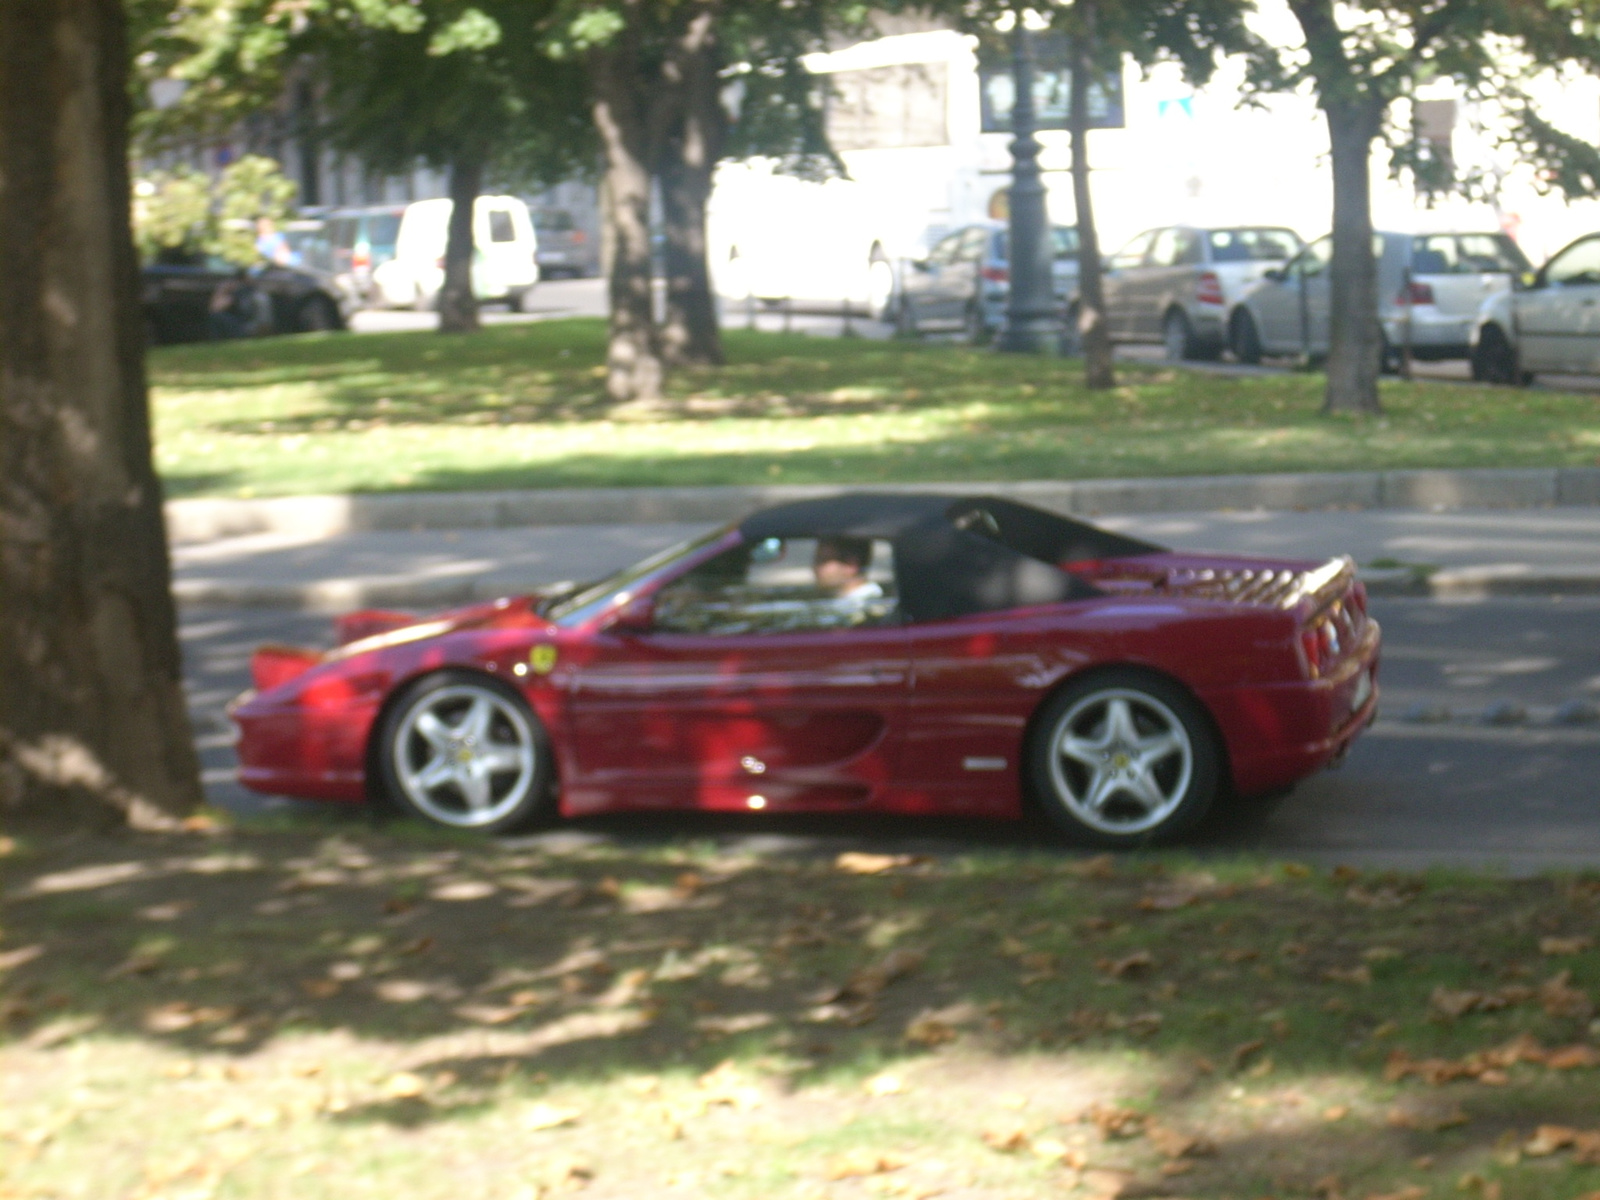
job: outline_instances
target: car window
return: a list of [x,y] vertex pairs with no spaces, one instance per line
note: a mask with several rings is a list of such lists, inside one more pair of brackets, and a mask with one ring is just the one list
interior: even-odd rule
[[1160,231],[1156,236],[1147,257],[1145,265],[1153,267],[1170,267],[1181,263],[1181,254],[1184,246],[1183,237],[1185,231],[1174,228],[1169,228]]
[[395,214],[381,214],[367,218],[367,237],[369,244],[374,252],[382,251],[392,255],[399,231],[400,217]]
[[[1051,231],[1052,236],[1053,256],[1059,260],[1076,258],[1078,251],[1078,240],[1077,231],[1074,227],[1054,226]],[[994,255],[1000,261],[1009,261],[1009,245],[1008,230],[999,230],[994,233]]]
[[1506,234],[1457,235],[1458,260],[1461,270],[1472,273],[1504,273],[1519,275],[1531,269],[1531,265],[1516,243]]
[[962,236],[960,232],[946,236],[933,245],[927,256],[927,261],[936,265],[948,265],[955,261],[959,251]]
[[833,630],[895,623],[897,612],[892,550],[888,540],[825,536],[817,538],[770,538],[753,545],[740,545],[710,559],[661,589],[656,596],[654,627],[656,632],[717,636]]
[[983,257],[986,243],[989,235],[987,230],[982,227],[972,227],[963,234],[960,244],[959,253],[960,258],[964,260],[977,260]]
[[516,238],[511,213],[504,209],[491,209],[488,214],[489,220],[490,241],[494,243],[503,243],[514,242]]
[[1108,266],[1113,270],[1123,270],[1143,265],[1151,241],[1157,235],[1154,230],[1139,235],[1129,242],[1112,257]]
[[1270,227],[1215,230],[1207,234],[1212,261],[1217,263],[1251,261],[1284,261],[1294,256],[1301,246],[1299,238],[1290,230]]
[[1318,239],[1307,246],[1291,261],[1286,269],[1291,276],[1302,278],[1314,277],[1325,271],[1331,260],[1332,248],[1332,240],[1330,235]]
[[562,209],[540,209],[535,212],[533,217],[536,231],[540,233],[560,233],[572,231],[575,226],[571,214]]
[[1600,238],[1588,238],[1564,250],[1548,264],[1545,273],[1546,282],[1554,284],[1575,285],[1600,283]]

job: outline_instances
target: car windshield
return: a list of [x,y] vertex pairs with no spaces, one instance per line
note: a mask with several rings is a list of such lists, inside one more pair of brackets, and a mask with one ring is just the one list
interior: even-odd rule
[[722,526],[698,537],[685,540],[620,570],[598,582],[586,585],[571,593],[554,597],[542,603],[537,610],[540,615],[565,629],[582,625],[618,601],[620,595],[680,560],[719,540],[728,533],[730,526]]
[[564,210],[556,209],[540,209],[534,211],[534,223],[538,232],[550,232],[557,233],[571,231],[574,227],[574,221],[570,214]]
[[1241,228],[1211,231],[1208,236],[1212,262],[1281,261],[1291,258],[1302,246],[1301,240],[1291,230],[1279,228]]

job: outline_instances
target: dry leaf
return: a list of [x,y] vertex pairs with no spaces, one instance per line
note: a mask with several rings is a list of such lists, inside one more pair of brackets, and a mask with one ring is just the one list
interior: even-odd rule
[[1590,936],[1561,937],[1551,936],[1540,938],[1539,947],[1541,953],[1548,956],[1565,956],[1583,953],[1593,948],[1594,942]]
[[520,1121],[522,1128],[528,1131],[545,1130],[575,1123],[582,1115],[582,1109],[567,1107],[559,1107],[543,1102],[538,1102],[525,1111]]
[[1428,1194],[1428,1189],[1414,1184],[1393,1192],[1381,1193],[1370,1193],[1364,1200],[1425,1200]]
[[1592,1013],[1593,1007],[1587,992],[1570,986],[1571,971],[1562,971],[1540,985],[1536,991],[1537,998],[1547,1015],[1560,1018],[1588,1019]]
[[1027,1148],[1030,1142],[1030,1134],[1026,1127],[1017,1123],[1005,1123],[988,1127],[982,1130],[980,1135],[985,1144],[1000,1152],[1015,1152]]
[[1349,1105],[1332,1105],[1325,1109],[1322,1114],[1324,1120],[1331,1122],[1336,1122],[1344,1119],[1350,1112]]
[[1097,969],[1114,978],[1124,978],[1136,976],[1148,971],[1154,967],[1155,959],[1148,950],[1140,950],[1119,959],[1101,959],[1096,962]]
[[1113,856],[1109,854],[1101,854],[1071,865],[1068,869],[1071,873],[1081,878],[1099,880],[1111,879],[1115,874],[1116,864]]
[[1325,981],[1366,986],[1372,984],[1372,973],[1369,965],[1363,964],[1352,968],[1328,968],[1322,972],[1322,977]]
[[909,1160],[900,1155],[873,1151],[856,1151],[831,1159],[823,1169],[823,1177],[830,1182],[851,1178],[857,1178],[885,1174],[900,1170],[907,1166]]
[[1425,1132],[1434,1132],[1467,1124],[1471,1118],[1458,1107],[1445,1114],[1421,1113],[1398,1108],[1390,1109],[1385,1122],[1392,1127]]
[[1157,1151],[1169,1159],[1208,1156],[1216,1153],[1215,1144],[1198,1135],[1179,1131],[1153,1121],[1147,1121],[1144,1130],[1146,1138]]
[[874,1076],[864,1081],[863,1088],[867,1094],[876,1097],[882,1097],[903,1094],[909,1090],[904,1080],[898,1075],[886,1072]]
[[857,852],[843,852],[837,856],[834,862],[835,869],[847,873],[861,875],[874,875],[883,873],[899,867],[911,866],[920,861],[919,857],[907,854],[892,855]]
[[1241,1044],[1235,1047],[1230,1056],[1233,1070],[1237,1071],[1241,1069],[1249,1058],[1265,1047],[1265,1039],[1255,1039]]
[[390,1099],[413,1099],[422,1097],[426,1091],[426,1082],[417,1074],[403,1071],[392,1075],[386,1082],[383,1089],[384,1095]]
[[1569,1127],[1553,1125],[1542,1125],[1537,1128],[1534,1136],[1522,1145],[1522,1152],[1529,1157],[1544,1157],[1574,1144],[1580,1132]]
[[1567,1070],[1600,1066],[1600,1051],[1588,1044],[1576,1044],[1549,1051],[1543,1058],[1544,1065],[1553,1070]]
[[1081,1114],[1080,1119],[1094,1124],[1104,1138],[1108,1140],[1135,1137],[1144,1131],[1148,1117],[1144,1114],[1130,1108],[1093,1104]]
[[958,1030],[949,1024],[932,1016],[923,1016],[915,1019],[909,1024],[904,1035],[906,1040],[925,1047],[935,1047],[954,1040],[958,1037]]

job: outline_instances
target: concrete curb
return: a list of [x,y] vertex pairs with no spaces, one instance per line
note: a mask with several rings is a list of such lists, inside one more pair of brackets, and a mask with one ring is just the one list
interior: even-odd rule
[[174,544],[200,543],[230,537],[270,533],[319,538],[354,532],[471,529],[534,526],[716,522],[734,520],[769,505],[857,490],[981,493],[1011,498],[1070,515],[1232,510],[1521,508],[1566,505],[1600,505],[1600,467],[1374,471],[1101,480],[879,485],[788,485],[724,487],[661,487],[302,496],[262,499],[206,498],[168,501],[166,509],[169,536]]
[[[371,607],[429,610],[525,594],[550,583],[546,580],[518,584],[512,580],[468,579],[330,579],[301,584],[237,584],[222,580],[187,580],[174,583],[173,596],[182,607],[260,607],[333,614]],[[1453,568],[1426,573],[1407,570],[1373,570],[1361,574],[1373,596],[1466,599],[1519,596],[1600,594],[1600,568],[1575,567],[1546,571],[1504,566]]]

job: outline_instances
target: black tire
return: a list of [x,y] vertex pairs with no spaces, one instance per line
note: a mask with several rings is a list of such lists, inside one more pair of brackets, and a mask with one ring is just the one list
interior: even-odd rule
[[1125,849],[1174,840],[1194,828],[1210,808],[1220,785],[1222,752],[1210,718],[1190,694],[1166,677],[1135,668],[1112,668],[1073,679],[1047,700],[1035,716],[1025,759],[1025,778],[1032,798],[1047,818],[1074,841],[1112,849]]
[[983,345],[989,340],[990,332],[983,320],[981,304],[977,298],[972,298],[968,303],[963,312],[962,337],[967,344],[975,346]]
[[312,333],[336,331],[344,327],[336,304],[332,300],[322,294],[314,294],[303,300],[298,310],[296,324],[300,332]]
[[1508,386],[1514,386],[1531,382],[1533,374],[1520,372],[1516,353],[1509,340],[1499,326],[1491,324],[1484,327],[1471,354],[1471,371],[1473,379],[1477,381]]
[[555,813],[553,756],[547,731],[519,693],[499,680],[476,672],[452,669],[426,675],[407,686],[387,708],[375,734],[372,759],[384,797],[400,811],[451,829],[499,835]]
[[1199,349],[1187,316],[1180,309],[1172,309],[1167,312],[1163,319],[1162,330],[1162,339],[1167,361],[1182,361],[1199,357]]
[[1232,354],[1239,363],[1247,365],[1259,365],[1262,358],[1262,348],[1258,328],[1251,312],[1247,309],[1242,308],[1236,311],[1230,323],[1230,338]]
[[529,287],[515,290],[509,293],[506,300],[507,310],[513,313],[522,313],[528,311],[528,306],[534,290],[533,285]]

